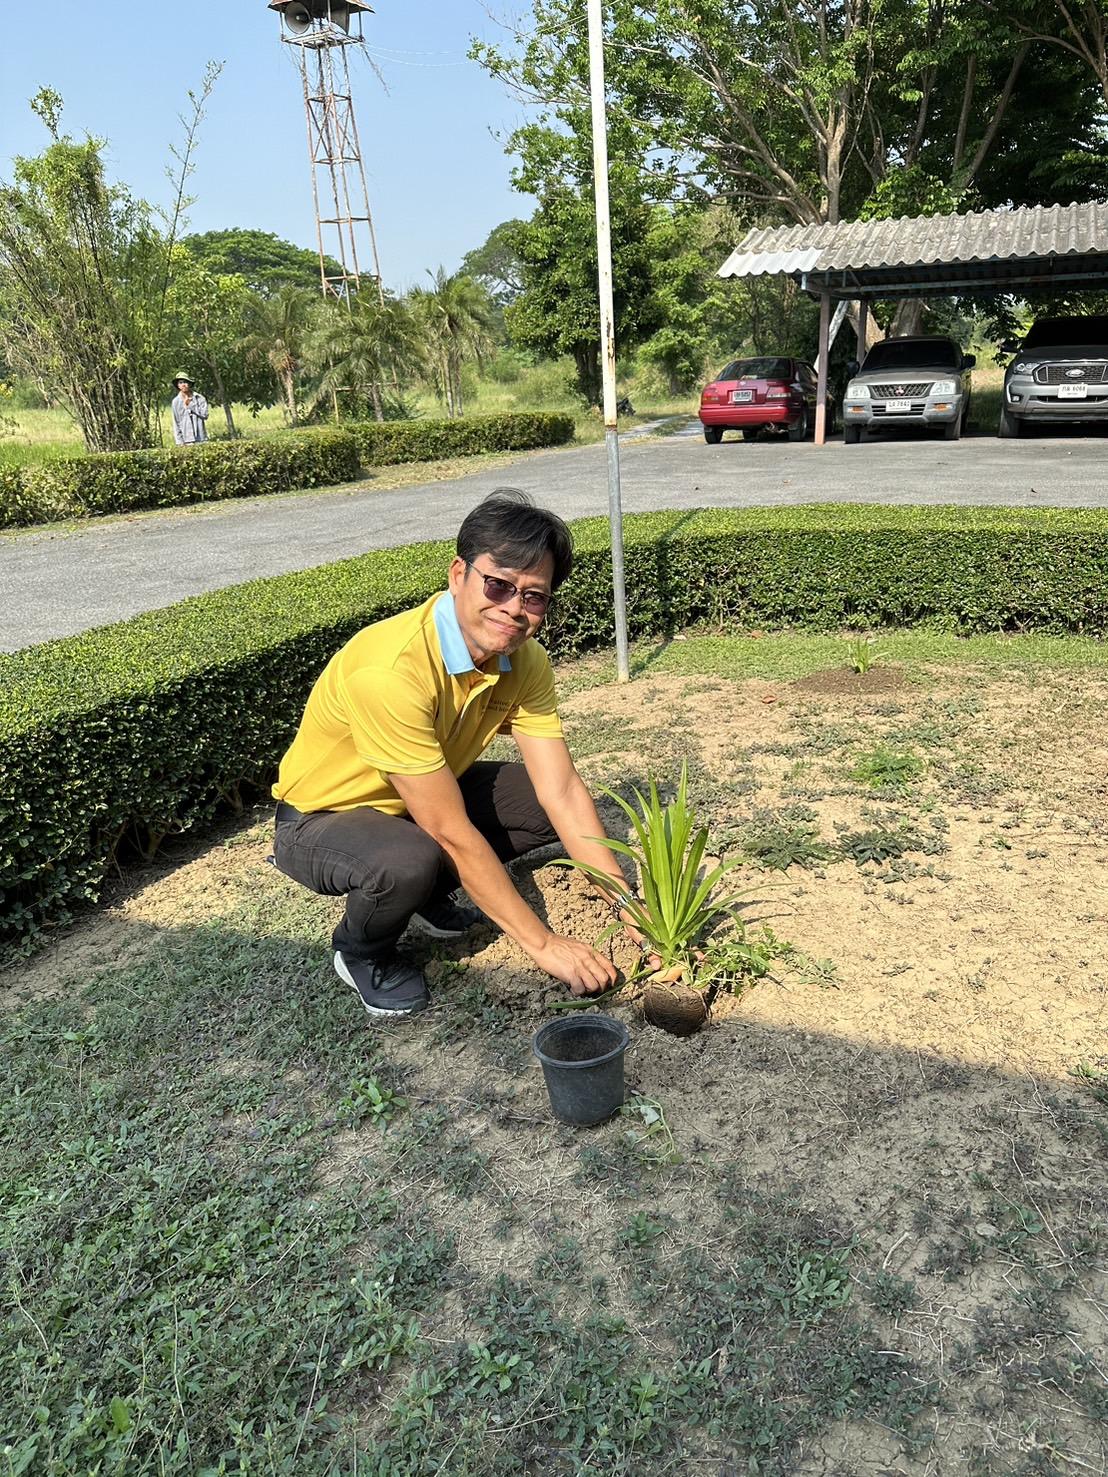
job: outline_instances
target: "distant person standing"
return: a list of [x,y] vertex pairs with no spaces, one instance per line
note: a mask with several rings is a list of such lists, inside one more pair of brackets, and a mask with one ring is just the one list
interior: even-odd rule
[[174,379],[177,392],[171,404],[174,438],[177,445],[188,445],[205,442],[207,438],[206,423],[209,412],[205,397],[193,391],[193,383],[187,376],[179,375]]

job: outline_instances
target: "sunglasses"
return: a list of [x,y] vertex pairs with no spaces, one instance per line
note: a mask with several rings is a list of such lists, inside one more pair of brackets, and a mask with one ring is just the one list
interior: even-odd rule
[[533,589],[522,591],[513,583],[494,576],[485,574],[467,560],[467,567],[477,573],[482,580],[486,597],[496,605],[505,605],[519,593],[524,610],[533,616],[544,616],[554,599],[553,594]]

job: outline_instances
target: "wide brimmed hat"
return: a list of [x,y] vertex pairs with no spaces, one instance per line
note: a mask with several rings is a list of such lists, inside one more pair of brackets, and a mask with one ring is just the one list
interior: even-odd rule
[[194,382],[193,378],[189,375],[181,372],[173,377],[173,383],[175,387],[179,382],[183,380],[191,386]]

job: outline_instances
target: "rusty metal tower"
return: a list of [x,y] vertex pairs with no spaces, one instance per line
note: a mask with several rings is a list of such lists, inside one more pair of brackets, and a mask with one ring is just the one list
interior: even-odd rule
[[382,293],[379,258],[351,92],[348,49],[363,44],[362,15],[374,12],[366,0],[269,0],[269,8],[281,14],[283,43],[296,48],[305,105],[322,288],[324,294],[349,304],[352,294],[371,281],[379,297]]

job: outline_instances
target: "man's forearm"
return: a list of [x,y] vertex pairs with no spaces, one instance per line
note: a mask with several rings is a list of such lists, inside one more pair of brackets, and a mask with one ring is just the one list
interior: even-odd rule
[[550,931],[519,894],[506,869],[484,837],[473,827],[468,833],[453,837],[441,835],[436,838],[450,859],[466,892],[471,900],[527,952],[533,955],[540,951],[550,938]]

